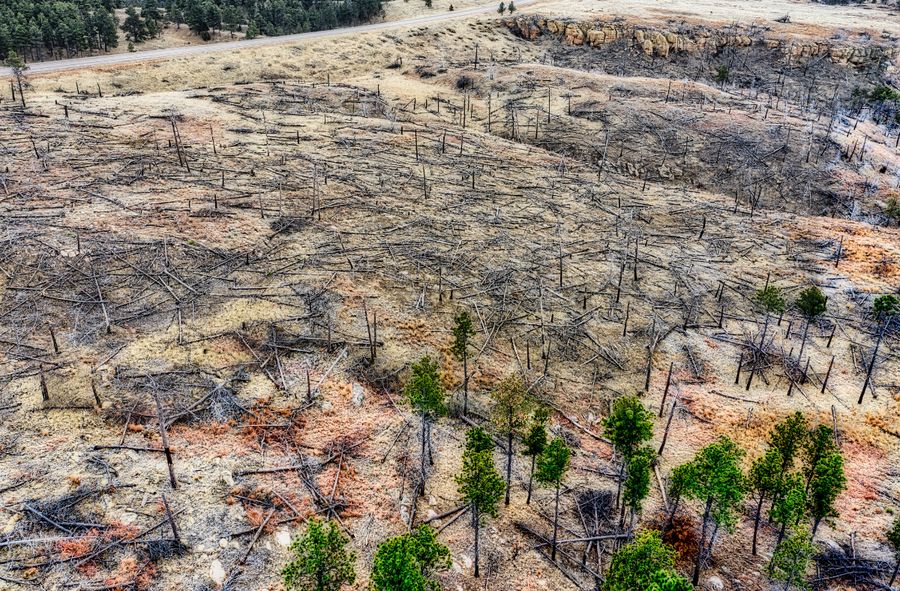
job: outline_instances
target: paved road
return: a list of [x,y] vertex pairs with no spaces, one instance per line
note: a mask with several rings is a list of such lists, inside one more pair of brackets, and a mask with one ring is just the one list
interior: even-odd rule
[[[374,23],[365,25],[274,37],[262,37],[250,40],[245,40],[142,51],[130,53],[108,54],[64,60],[29,63],[29,75],[43,74],[64,71],[169,59],[218,52],[231,51],[253,47],[259,47],[364,33],[391,29],[427,25],[487,13],[496,13],[498,2],[490,4],[447,12],[436,13],[402,20]],[[519,0],[518,7],[524,7],[540,0]],[[11,73],[10,68],[0,68],[0,77],[10,77]]]

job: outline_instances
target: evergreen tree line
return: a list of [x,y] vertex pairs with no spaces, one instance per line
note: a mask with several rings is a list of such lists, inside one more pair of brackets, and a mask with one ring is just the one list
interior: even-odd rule
[[179,28],[184,24],[202,39],[209,40],[215,32],[244,32],[247,38],[263,35],[273,36],[328,29],[359,24],[383,14],[382,0],[136,0],[123,2],[119,0],[4,0],[0,5],[0,61],[5,61],[14,53],[28,61],[69,58],[88,51],[106,51],[118,45],[120,33],[114,9],[124,7],[127,13],[121,26],[129,43],[138,43],[159,35],[169,22]]
[[[359,24],[383,14],[382,0],[167,0],[161,3],[163,10],[156,10],[162,17],[180,26],[185,24],[202,38],[207,39],[216,31],[243,32],[251,38],[261,34],[273,36],[328,29]],[[143,13],[156,8],[156,0],[142,0]]]
[[90,50],[107,50],[118,45],[118,35],[112,0],[4,0],[0,5],[0,60],[6,60],[13,52],[28,60],[57,59],[71,57]]

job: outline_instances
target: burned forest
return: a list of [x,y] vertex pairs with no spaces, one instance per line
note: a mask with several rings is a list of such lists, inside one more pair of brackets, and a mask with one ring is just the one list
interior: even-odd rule
[[120,65],[39,73],[11,63],[0,112],[0,589],[230,591],[263,589],[634,590],[897,589],[900,536],[900,18],[891,3],[843,6],[773,0],[770,19],[757,12],[725,17],[703,1],[639,14],[590,1],[542,1],[424,24]]

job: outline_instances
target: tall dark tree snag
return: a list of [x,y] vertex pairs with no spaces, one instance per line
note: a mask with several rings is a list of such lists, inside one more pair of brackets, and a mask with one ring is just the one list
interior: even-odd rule
[[[773,285],[767,284],[762,290],[758,290],[755,295],[754,300],[765,313],[765,319],[763,328],[761,334],[759,344],[754,346],[761,354],[765,349],[765,345],[767,333],[771,315],[775,313],[780,314],[784,312],[786,306],[785,301],[780,289]],[[754,356],[751,352],[751,371],[747,382],[746,389],[749,390],[758,365],[754,360]]]
[[878,335],[872,356],[867,369],[866,376],[860,395],[858,399],[858,404],[862,404],[866,391],[869,386],[877,358],[879,348],[883,338],[891,323],[900,313],[900,300],[895,296],[888,294],[877,297],[874,302],[873,312],[878,320],[882,323]]

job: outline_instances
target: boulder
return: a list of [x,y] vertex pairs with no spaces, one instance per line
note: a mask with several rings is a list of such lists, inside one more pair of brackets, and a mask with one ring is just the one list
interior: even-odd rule
[[584,33],[580,27],[574,23],[566,26],[565,33],[565,38],[566,42],[572,45],[583,45],[584,41]]

